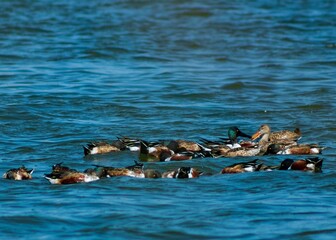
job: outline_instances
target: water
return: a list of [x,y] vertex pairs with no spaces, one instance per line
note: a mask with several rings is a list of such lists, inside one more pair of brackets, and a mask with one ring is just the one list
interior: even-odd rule
[[[0,238],[24,239],[89,238],[138,239],[276,239],[333,239],[335,235],[336,204],[335,129],[336,6],[335,1],[213,1],[209,3],[202,1],[46,1],[4,0],[1,5],[0,32],[0,133],[0,173],[23,165],[35,169],[32,181],[18,181],[0,180]],[[274,130],[301,128],[304,143],[316,143],[325,146],[323,173],[317,174],[298,172],[260,172],[248,174],[203,176],[196,180],[112,178],[85,184],[54,186],[43,179],[43,174],[50,172],[52,165],[60,162],[80,170],[99,164],[120,167],[130,165],[137,159],[137,154],[125,152],[84,159],[81,145],[93,140],[113,140],[118,136],[132,136],[150,140],[163,139],[190,139],[225,137],[228,127],[235,125],[248,134],[253,134],[262,123],[269,123]],[[218,173],[223,167],[235,162],[249,160],[242,158],[206,159],[176,163],[147,163],[145,167],[165,170],[183,166],[194,166],[205,172]],[[266,164],[277,164],[282,160],[282,156],[261,157]]]

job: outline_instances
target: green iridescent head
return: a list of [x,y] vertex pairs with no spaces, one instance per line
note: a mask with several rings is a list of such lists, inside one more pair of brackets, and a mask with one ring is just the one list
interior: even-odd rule
[[238,129],[239,128],[235,126],[228,128],[228,136],[232,144],[237,143],[237,139],[240,135],[240,137],[245,137],[250,138],[252,137],[242,132]]

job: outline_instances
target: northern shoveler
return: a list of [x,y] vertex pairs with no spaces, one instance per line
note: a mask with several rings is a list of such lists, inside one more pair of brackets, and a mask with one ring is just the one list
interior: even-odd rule
[[199,152],[205,149],[202,145],[196,142],[185,140],[171,140],[166,146],[175,153],[186,152],[184,151],[195,152]]
[[250,147],[255,145],[253,142],[243,141],[238,144],[237,141],[238,137],[245,137],[250,138],[252,137],[242,132],[238,127],[234,126],[235,127],[230,127],[228,130],[228,138],[219,138],[222,140],[218,141],[210,141],[206,139],[202,138],[201,140],[205,145],[207,147],[211,149],[211,150],[221,148],[228,148],[232,149],[233,148],[246,147]]
[[197,158],[203,158],[209,155],[202,154],[204,153],[202,152],[198,152],[184,151],[186,152],[174,153],[172,154],[167,152],[163,152],[160,156],[160,161],[180,161],[189,160]]
[[140,141],[140,146],[139,159],[142,161],[162,161],[163,158],[168,158],[166,157],[171,156],[175,153],[167,147],[160,143],[152,144],[149,143],[144,141]]
[[181,167],[176,170],[172,171],[169,171],[162,174],[162,177],[165,178],[197,178],[203,173],[201,172],[200,172],[194,168],[190,167]]
[[141,178],[145,178],[145,175],[143,169],[143,164],[139,163],[136,160],[135,163],[136,164],[123,168],[105,167],[105,170],[108,178],[109,177],[128,176],[132,177]]
[[251,139],[254,140],[260,137],[261,137],[260,141],[259,142],[294,142],[300,139],[301,137],[301,133],[299,128],[296,128],[294,131],[284,130],[276,132],[271,132],[271,128],[266,124],[262,124],[264,125],[261,125],[257,132],[252,135]]
[[16,180],[27,180],[32,179],[32,174],[34,170],[34,169],[29,170],[23,166],[22,167],[14,169],[11,169],[7,171],[7,172],[3,174],[3,178],[7,179]]
[[77,172],[62,172],[64,173],[56,174],[45,174],[45,178],[52,184],[71,184],[83,182],[89,182],[99,180],[99,177],[95,176],[96,175],[91,175],[87,173]]
[[306,155],[321,154],[324,148],[316,144],[305,144],[291,145],[287,145],[275,143],[269,145],[265,154],[281,154],[302,155]]
[[300,159],[295,161],[292,159],[285,159],[285,160],[281,162],[279,169],[280,170],[292,170],[305,171],[316,172],[320,172],[322,171],[322,167],[323,159],[317,158],[319,157],[316,157],[312,158]]
[[263,164],[261,163],[257,163],[258,159],[255,159],[255,160],[247,162],[242,162],[230,165],[231,166],[224,167],[221,171],[222,174],[230,174],[237,173],[252,172],[259,171]]
[[247,157],[260,155],[261,150],[261,146],[257,146],[259,147],[240,148],[237,148],[231,149],[222,155],[225,157]]
[[87,171],[86,173],[78,171],[62,165],[62,163],[59,163],[52,166],[52,172],[49,174],[45,174],[44,177],[52,184],[72,184],[82,182],[89,182],[98,180],[100,178],[92,171]]
[[83,146],[85,156],[89,155],[100,154],[104,154],[112,152],[118,152],[126,149],[124,142],[119,139],[112,142],[111,143],[102,141],[100,142],[93,142],[89,143],[85,146]]

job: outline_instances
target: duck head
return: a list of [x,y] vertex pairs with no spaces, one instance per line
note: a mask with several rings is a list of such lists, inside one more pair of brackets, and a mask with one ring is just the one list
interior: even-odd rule
[[235,126],[228,128],[228,136],[231,142],[231,144],[233,144],[237,142],[237,138],[240,136],[241,137],[245,137],[250,138],[252,137],[244,133],[238,129],[239,128]]
[[257,132],[252,135],[251,140],[254,140],[259,138],[260,136],[261,138],[261,140],[267,141],[269,140],[269,136],[271,131],[270,127],[268,125],[264,124],[265,125],[261,125]]

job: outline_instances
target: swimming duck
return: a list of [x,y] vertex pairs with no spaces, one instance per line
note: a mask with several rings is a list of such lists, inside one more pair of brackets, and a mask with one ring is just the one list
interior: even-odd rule
[[22,167],[15,169],[11,169],[7,171],[7,172],[3,174],[3,178],[7,179],[16,180],[27,180],[32,179],[32,174],[34,170],[34,169],[29,170],[23,166]]
[[101,166],[96,165],[95,168],[89,168],[84,171],[84,173],[89,175],[91,176],[95,176],[99,178],[100,179],[109,177],[107,173],[106,168]]
[[265,155],[272,154],[281,154],[302,155],[321,154],[324,148],[316,144],[305,144],[291,145],[287,145],[276,143],[274,143],[269,145],[265,154]]
[[175,153],[178,153],[187,151],[192,152],[197,152],[206,151],[206,150],[210,151],[210,149],[206,149],[205,147],[200,144],[196,142],[185,140],[171,140],[166,146]]
[[98,142],[93,142],[89,143],[85,146],[83,146],[85,156],[89,155],[100,154],[104,154],[112,152],[118,152],[126,149],[126,147],[123,141],[119,139],[109,143],[104,141]]
[[280,170],[292,170],[305,171],[316,172],[320,172],[322,171],[322,167],[323,159],[317,158],[319,157],[316,157],[312,158],[300,159],[295,161],[292,159],[285,159],[285,160],[281,162],[279,169]]
[[52,166],[52,173],[56,173],[71,172],[77,172],[77,170],[69,168],[69,167],[61,165],[63,164],[63,162],[59,162],[61,163],[58,163]]
[[202,153],[204,152],[199,152],[183,151],[185,152],[176,153],[162,152],[159,157],[160,157],[160,161],[180,161],[189,160],[197,158],[203,158],[207,156],[208,156],[208,154],[206,155]]
[[141,178],[145,178],[145,175],[143,169],[143,164],[139,163],[136,160],[135,163],[136,164],[123,168],[105,167],[105,170],[108,178],[109,177],[128,176],[132,177]]
[[203,173],[201,172],[200,172],[194,168],[190,167],[181,167],[176,170],[172,171],[169,171],[162,174],[162,178],[197,178]]
[[238,127],[234,126],[228,129],[228,138],[219,138],[222,140],[218,141],[210,141],[206,139],[202,138],[201,140],[205,145],[211,149],[217,148],[215,149],[218,149],[220,147],[225,147],[223,148],[227,149],[227,147],[231,149],[234,148],[245,147],[249,147],[254,146],[256,145],[252,142],[248,141],[243,141],[238,144],[237,141],[238,137],[245,137],[250,138],[252,137],[242,132]]
[[259,171],[263,164],[261,163],[257,163],[258,159],[255,159],[255,160],[247,162],[242,162],[230,165],[231,166],[224,167],[221,171],[222,174],[242,173],[247,172],[252,172]]
[[284,130],[276,132],[271,132],[271,128],[266,124],[262,124],[256,133],[252,135],[251,140],[254,140],[260,137],[261,137],[260,141],[258,142],[283,142],[283,143],[296,141],[300,139],[301,137],[301,133],[299,128],[296,128],[294,131]]
[[221,156],[225,157],[247,157],[256,156],[260,155],[262,148],[261,150],[261,146],[258,146],[256,147],[251,148],[253,147],[244,148],[242,147],[238,148],[230,149]]
[[44,177],[52,184],[71,184],[83,182],[89,182],[99,180],[99,179],[100,178],[93,174],[91,175],[90,173],[74,172],[62,172],[64,173],[56,174],[45,174]]
[[98,180],[100,178],[93,171],[81,172],[63,165],[62,166],[63,162],[56,164],[52,166],[52,172],[48,174],[44,174],[45,179],[46,179],[52,184],[72,184],[82,182],[89,182]]
[[166,158],[174,154],[175,153],[166,146],[160,143],[158,143],[152,144],[142,140],[141,142],[140,140],[140,146],[139,159],[142,161],[159,161],[164,158],[163,157],[163,156]]

